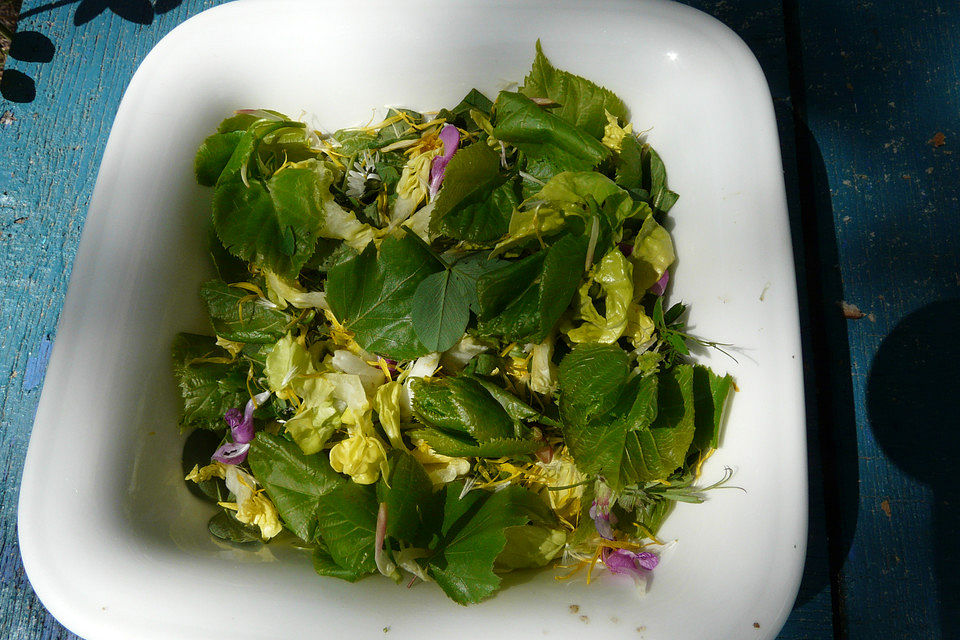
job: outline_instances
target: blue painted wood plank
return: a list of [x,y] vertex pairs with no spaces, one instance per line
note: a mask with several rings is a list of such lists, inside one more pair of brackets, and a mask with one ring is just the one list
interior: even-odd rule
[[956,330],[960,316],[960,208],[956,189],[960,178],[960,156],[956,155],[960,105],[960,48],[956,45],[960,24],[960,7],[955,3],[845,2],[799,2],[806,115],[814,155],[823,159],[812,188],[827,195],[819,212],[835,245],[835,261],[822,264],[825,271],[839,270],[843,286],[835,302],[846,301],[869,315],[848,321],[834,342],[835,378],[846,378],[850,393],[850,407],[839,406],[831,437],[846,450],[856,447],[858,458],[840,466],[835,489],[845,510],[837,532],[844,553],[838,575],[839,612],[848,638],[955,638],[960,636],[960,518],[951,506],[952,457],[958,449],[956,386],[960,348]]
[[[122,93],[139,62],[164,34],[191,15],[217,3],[197,0],[137,3],[63,0],[54,3],[24,2],[18,32],[30,34],[35,47],[7,60],[7,70],[29,80],[29,86],[13,87],[6,81],[0,106],[0,246],[0,382],[2,393],[0,404],[0,639],[20,640],[76,638],[53,619],[34,596],[22,568],[16,540],[16,514],[19,479],[45,366],[102,151]],[[44,49],[44,38],[52,45],[52,59]]]

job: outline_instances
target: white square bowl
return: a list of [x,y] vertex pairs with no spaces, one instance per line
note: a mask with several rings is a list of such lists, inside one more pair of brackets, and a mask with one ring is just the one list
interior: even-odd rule
[[[775,119],[769,92],[757,61],[735,34],[713,19],[685,6],[659,2],[367,2],[248,0],[208,10],[176,28],[145,58],[122,100],[103,158],[74,269],[28,452],[20,496],[19,527],[23,563],[42,602],[64,625],[88,639],[388,637],[392,638],[557,636],[585,638],[635,637],[655,640],[773,638],[791,609],[801,574],[807,533],[805,434],[796,289]],[[208,331],[196,289],[210,271],[203,246],[210,194],[193,182],[194,150],[223,117],[238,107],[270,107],[295,116],[307,110],[328,130],[367,121],[373,106],[401,105],[424,110],[454,104],[474,85],[489,95],[526,75],[537,37],[555,65],[595,80],[621,95],[665,162],[679,202],[670,214],[679,255],[672,296],[690,303],[695,333],[736,345],[738,362],[707,353],[709,364],[734,374],[740,389],[731,402],[722,448],[704,468],[708,480],[732,465],[742,491],[716,491],[704,505],[679,505],[661,532],[678,543],[642,597],[630,581],[611,576],[558,583],[551,571],[509,577],[495,599],[465,608],[452,603],[432,584],[405,590],[377,576],[352,584],[314,575],[308,555],[275,546],[245,552],[213,543],[205,528],[211,509],[188,494],[181,479],[177,397],[168,358],[176,331]]]

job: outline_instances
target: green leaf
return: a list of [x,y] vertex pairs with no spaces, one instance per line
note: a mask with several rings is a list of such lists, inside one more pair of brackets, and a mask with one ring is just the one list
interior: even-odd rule
[[693,372],[693,392],[695,412],[695,433],[692,447],[700,451],[717,448],[719,446],[720,428],[724,406],[728,395],[733,385],[733,378],[729,375],[719,376],[707,367],[700,365],[695,365]]
[[[420,136],[419,131],[413,128],[406,120],[401,119],[380,129],[378,133],[375,146],[379,148],[401,140],[415,139]],[[386,119],[388,120],[401,113],[405,114],[412,123],[419,124],[423,121],[423,116],[419,113],[415,111],[407,109],[394,109],[392,108],[388,110]]]
[[514,422],[500,404],[474,379],[464,376],[441,378],[414,378],[411,384],[413,410],[418,420],[426,425],[472,438],[477,442],[516,437]]
[[335,563],[344,569],[356,573],[371,573],[376,570],[374,549],[378,504],[374,487],[370,485],[360,485],[353,482],[344,482],[319,498],[316,511],[317,530],[328,553]]
[[643,167],[643,188],[647,190],[650,198],[649,203],[654,209],[666,213],[678,199],[678,195],[667,188],[667,178],[665,166],[658,154],[649,144],[643,144],[641,152],[641,160]]
[[220,280],[211,280],[201,285],[200,296],[206,304],[214,330],[218,335],[229,340],[246,343],[267,344],[274,343],[287,332],[292,323],[292,318],[280,310],[269,308],[258,303],[246,290],[228,285]]
[[410,359],[418,357],[430,351],[418,338],[410,320],[414,295],[418,286],[426,277],[442,268],[427,250],[411,236],[385,238],[378,253],[372,242],[362,252],[329,268],[326,292],[328,301],[336,317],[354,332],[356,341],[367,351],[397,359]]
[[217,274],[222,281],[229,284],[244,281],[251,277],[246,263],[232,255],[224,248],[216,234],[215,230],[211,226],[208,233],[208,249]]
[[391,456],[391,465],[389,478],[385,481],[382,477],[377,486],[378,501],[386,504],[387,516],[387,535],[418,547],[425,547],[437,525],[436,521],[441,506],[435,498],[432,483],[422,466],[413,456],[406,452],[394,451]]
[[503,91],[499,94],[495,107],[495,124],[493,135],[499,140],[515,145],[535,166],[528,166],[528,171],[541,180],[545,180],[564,171],[590,171],[610,156],[610,150],[589,133],[540,107],[527,97],[518,93]]
[[174,373],[184,402],[184,408],[180,422],[181,428],[196,427],[219,430],[227,429],[222,417],[228,409],[244,406],[249,397],[246,387],[246,367],[241,363],[199,362],[195,360],[212,357],[221,358],[229,357],[227,352],[216,345],[215,339],[211,337],[184,333],[180,333],[175,338],[172,351]]
[[452,347],[462,336],[469,320],[469,309],[471,294],[449,268],[423,278],[412,299],[411,317],[412,323],[417,336],[427,350],[433,352],[442,352]]
[[513,210],[520,203],[514,188],[500,172],[500,156],[484,143],[477,143],[459,149],[446,168],[443,185],[437,197],[430,223],[431,232],[441,234],[460,240],[479,243],[495,240],[505,233]]
[[536,46],[536,55],[531,70],[519,92],[530,98],[547,98],[561,105],[551,111],[555,115],[579,127],[595,138],[602,139],[607,121],[605,110],[624,121],[627,121],[627,110],[622,100],[612,92],[582,77],[554,68],[544,54],[538,39]]
[[534,440],[514,438],[497,438],[478,443],[450,432],[428,427],[408,432],[411,438],[424,440],[439,454],[454,457],[473,457],[496,458],[507,456],[511,457],[534,453],[544,447],[544,442]]
[[440,540],[427,565],[429,573],[449,597],[459,604],[476,603],[490,596],[499,588],[501,578],[493,572],[494,562],[503,550],[506,543],[504,530],[508,527],[524,525],[532,521],[538,524],[550,523],[552,519],[549,510],[540,498],[520,486],[512,485],[496,493],[473,491],[460,498],[462,482],[446,485],[444,514]]
[[345,481],[332,469],[325,454],[304,455],[296,443],[260,431],[252,443],[248,456],[248,461],[255,477],[277,508],[280,515],[289,530],[305,541],[311,541],[315,538],[320,499]]
[[237,544],[262,543],[258,527],[240,522],[229,511],[221,510],[208,521],[208,530],[216,538]]
[[200,185],[211,187],[215,185],[234,152],[240,140],[244,136],[244,131],[234,131],[227,133],[216,133],[206,138],[197,151],[194,162],[194,169],[196,180]]
[[350,582],[355,582],[369,574],[371,572],[355,568],[345,568],[336,563],[332,557],[322,544],[318,544],[314,549],[311,555],[312,562],[314,569],[318,575],[338,578]]
[[[484,275],[478,281],[477,290],[481,311],[478,329],[481,334],[499,336],[506,340],[539,343],[547,336],[571,301],[583,276],[588,242],[586,237],[565,233],[546,250],[533,255],[546,254],[541,258],[529,257],[515,264]],[[523,272],[533,272],[535,277],[520,280],[516,275]],[[535,264],[542,259],[542,266],[536,275]]]
[[469,115],[471,110],[476,110],[489,115],[493,106],[492,101],[474,87],[453,109],[441,109],[436,117],[456,126],[462,129],[472,132],[477,132],[481,130]]
[[613,408],[629,375],[629,358],[622,349],[615,345],[585,343],[576,346],[561,362],[559,367],[560,409],[561,415],[565,423],[577,425],[585,424],[595,417],[603,414]]
[[469,308],[475,313],[480,314],[480,307],[477,292],[477,283],[480,277],[485,274],[507,265],[506,261],[489,258],[489,254],[481,252],[463,257],[453,264],[450,268],[454,276],[459,282],[461,287],[469,294]]
[[333,198],[329,188],[334,176],[326,166],[315,159],[309,159],[285,167],[265,180],[253,180],[245,185],[238,171],[229,176],[229,164],[216,187],[213,204],[213,219],[218,236],[229,251],[236,256],[288,278],[295,278],[305,263],[314,253],[324,220],[324,202]]
[[626,438],[620,480],[623,485],[666,478],[684,463],[695,433],[693,379],[693,367],[689,365],[679,365],[658,374],[656,419],[646,427],[642,426],[649,420],[648,405],[644,406],[639,397],[624,420],[630,428]]

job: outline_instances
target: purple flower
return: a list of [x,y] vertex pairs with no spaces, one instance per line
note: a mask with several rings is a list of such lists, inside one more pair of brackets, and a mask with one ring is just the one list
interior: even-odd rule
[[597,532],[604,538],[608,540],[614,540],[614,535],[612,526],[617,524],[617,518],[609,509],[609,499],[595,499],[592,504],[589,510],[589,515],[594,521]]
[[435,196],[439,190],[445,175],[445,169],[458,148],[460,137],[458,129],[454,125],[447,124],[440,130],[439,137],[443,144],[443,154],[434,158],[431,168],[430,174],[429,189],[431,197]]
[[239,464],[245,460],[251,442],[255,434],[255,429],[253,421],[253,414],[256,408],[270,397],[270,392],[266,391],[251,398],[247,403],[243,412],[238,408],[232,408],[227,410],[224,415],[224,420],[230,428],[232,441],[224,444],[213,454],[212,459],[227,464]]
[[611,572],[617,574],[629,574],[637,578],[643,576],[645,572],[653,570],[659,564],[659,557],[652,552],[635,552],[625,549],[604,550],[602,557],[604,563]]
[[238,444],[232,443],[225,443],[218,448],[212,456],[212,459],[221,463],[235,465],[244,461],[250,447],[249,443]]
[[659,296],[663,294],[667,287],[669,280],[669,272],[665,270],[663,274],[660,278],[655,284],[650,287],[649,292]]

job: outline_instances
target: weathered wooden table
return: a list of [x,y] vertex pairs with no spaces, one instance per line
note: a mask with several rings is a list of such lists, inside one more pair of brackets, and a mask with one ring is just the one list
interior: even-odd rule
[[[810,533],[804,578],[794,610],[780,636],[785,639],[960,638],[960,513],[950,492],[954,481],[953,462],[960,450],[960,153],[954,156],[960,131],[960,3],[935,0],[921,3],[851,0],[695,0],[690,2],[734,28],[753,50],[766,72],[778,113],[799,280],[808,402],[810,478]],[[15,530],[18,486],[33,418],[68,279],[101,155],[121,95],[139,62],[167,31],[216,0],[26,0],[3,81],[0,105],[0,378],[3,390],[0,431],[0,639],[73,638],[44,609],[31,590],[20,561]]]

